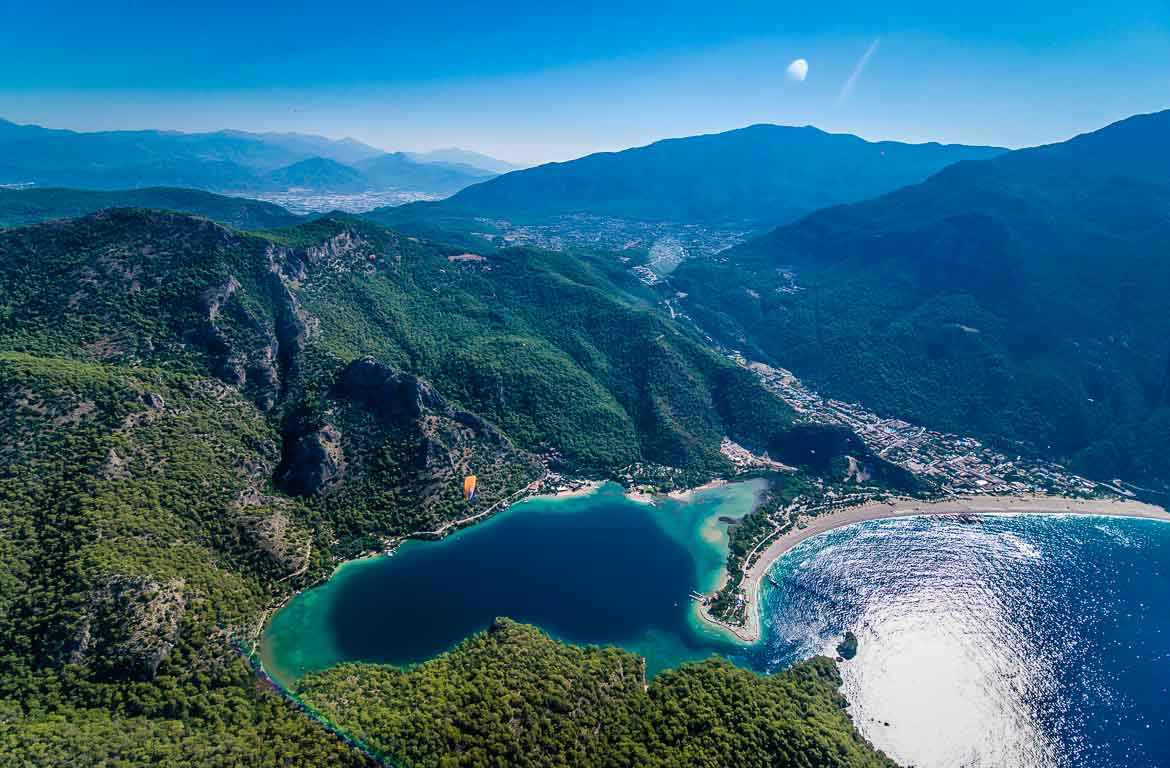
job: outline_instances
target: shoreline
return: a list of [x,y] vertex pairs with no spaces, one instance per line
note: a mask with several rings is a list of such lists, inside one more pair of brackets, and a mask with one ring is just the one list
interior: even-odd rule
[[[602,480],[567,478],[546,473],[543,477],[535,480],[484,510],[464,518],[448,521],[432,531],[416,531],[384,539],[378,548],[364,551],[335,563],[329,573],[292,591],[262,611],[248,633],[252,653],[263,671],[262,654],[258,653],[269,619],[303,592],[322,585],[332,580],[346,567],[391,556],[398,546],[409,540],[426,541],[441,540],[451,533],[470,527],[484,519],[489,519],[525,501],[565,499],[592,495],[612,481]],[[633,489],[623,489],[623,497],[635,503],[653,505],[663,496]],[[675,493],[686,494],[688,501],[692,492],[720,486],[729,481],[716,479],[697,488]],[[278,583],[303,574],[303,572],[290,574],[279,579]],[[553,488],[540,492],[545,484],[551,484]]]
[[598,490],[604,485],[606,481],[596,480],[585,480],[581,481],[569,480],[561,480],[561,485],[554,490],[542,493],[538,493],[519,500],[514,503],[536,499],[536,500],[559,499],[586,496],[590,495]]
[[1116,499],[1078,499],[1052,496],[1035,495],[1031,496],[972,496],[936,501],[930,501],[902,498],[841,508],[809,518],[800,518],[806,527],[794,527],[779,536],[757,555],[745,571],[742,583],[746,603],[745,624],[741,627],[730,625],[711,616],[705,606],[700,606],[699,613],[703,620],[736,638],[739,642],[750,645],[759,641],[761,636],[759,615],[760,585],[764,577],[779,558],[805,540],[836,529],[868,521],[906,517],[948,516],[992,514],[1026,514],[1107,516],[1154,519],[1170,522],[1170,512],[1160,507],[1142,502]]
[[[464,518],[448,521],[432,531],[417,531],[382,539],[380,546],[337,561],[329,573],[318,578],[311,583],[298,587],[262,611],[257,617],[258,621],[250,628],[251,654],[256,656],[261,669],[267,674],[272,674],[264,669],[262,660],[257,652],[270,619],[303,592],[322,585],[334,579],[342,569],[352,565],[391,556],[398,547],[407,540],[431,541],[444,539],[450,530],[458,531],[483,519],[492,517],[497,513],[523,501],[534,498],[558,498],[590,494],[602,486],[602,481],[581,481],[581,484],[542,494],[536,493],[544,483],[550,481],[547,471],[544,476],[526,485],[482,511]],[[277,580],[277,584],[306,572],[307,568],[300,573],[292,573]]]
[[[409,540],[422,541],[439,541],[451,534],[470,527],[483,520],[493,518],[517,505],[530,500],[559,500],[590,496],[615,481],[572,478],[546,474],[482,511],[464,518],[448,521],[432,531],[416,531],[384,539],[378,548],[364,551],[335,563],[331,571],[310,583],[297,588],[263,610],[252,625],[248,634],[250,647],[248,658],[253,659],[257,669],[284,688],[286,684],[274,670],[266,668],[262,647],[264,634],[272,617],[302,593],[332,581],[344,568],[392,556],[399,546]],[[667,493],[652,493],[634,488],[622,488],[622,497],[628,501],[652,506],[667,497],[688,503],[694,500],[694,494],[726,485],[731,481],[719,477],[700,486]],[[278,580],[278,582],[303,574],[295,572]]]
[[623,495],[626,499],[637,504],[650,505],[654,505],[661,496],[647,491],[636,488],[623,488]]
[[667,497],[677,501],[688,503],[694,500],[696,494],[722,487],[729,483],[728,479],[719,478],[715,478],[699,486],[678,490],[671,491],[665,494]]

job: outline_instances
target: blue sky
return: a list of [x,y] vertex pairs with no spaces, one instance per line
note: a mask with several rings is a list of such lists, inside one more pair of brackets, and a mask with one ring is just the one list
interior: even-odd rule
[[[293,130],[357,138],[387,149],[421,149],[457,145],[526,163],[574,157],[592,151],[627,147],[666,137],[725,130],[757,122],[810,125],[875,138],[1023,146],[1062,139],[1137,112],[1170,108],[1170,0],[1077,3],[1030,0],[967,2],[731,2],[598,2],[559,7],[555,2],[473,3],[205,2],[164,9],[170,3],[0,0],[0,118],[82,130],[134,128]],[[784,68],[798,56],[810,61],[808,78],[800,84],[784,78]],[[847,94],[842,90],[863,54],[877,43]]]

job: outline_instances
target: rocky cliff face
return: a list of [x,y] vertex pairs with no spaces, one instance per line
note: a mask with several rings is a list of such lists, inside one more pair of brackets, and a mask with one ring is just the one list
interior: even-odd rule
[[427,381],[417,376],[392,369],[371,357],[362,357],[341,368],[321,410],[298,413],[285,436],[284,456],[277,474],[278,485],[287,492],[328,505],[345,505],[352,499],[378,499],[387,507],[409,507],[407,528],[420,532],[440,527],[445,520],[474,514],[462,496],[462,479],[469,473],[482,477],[478,506],[493,504],[540,476],[542,468],[536,457],[519,448],[496,426],[474,413],[457,408]]
[[330,485],[341,478],[345,470],[345,460],[340,430],[333,425],[327,424],[309,433],[292,436],[277,480],[287,492],[301,496],[310,496],[323,492]]
[[[84,349],[102,363],[173,367],[220,380],[227,397],[238,392],[260,410],[279,437],[279,455],[263,478],[249,478],[249,487],[262,498],[268,483],[311,503],[348,504],[337,516],[358,518],[376,508],[403,507],[428,520],[461,513],[461,475],[492,470],[498,483],[487,482],[482,498],[489,499],[537,476],[539,464],[489,421],[448,401],[428,380],[338,348],[338,323],[350,310],[351,280],[374,281],[384,290],[419,291],[402,273],[403,240],[393,233],[367,231],[345,222],[324,222],[288,237],[269,240],[244,235],[210,222],[156,211],[107,211],[65,227],[38,228],[27,242],[14,235],[6,247],[14,261],[35,269],[44,248],[64,254],[52,278],[73,290],[69,308],[16,282],[0,284],[19,307],[17,321],[40,327],[46,348],[56,343],[61,327],[78,336],[91,337]],[[124,474],[124,453],[117,449],[106,453],[105,472],[112,479]],[[240,534],[254,541],[267,541],[265,530],[280,530],[258,518]],[[286,564],[302,547],[272,544],[272,562]],[[325,344],[322,316],[333,325]],[[395,519],[387,528],[415,525]],[[428,252],[443,269],[449,263]],[[388,339],[373,339],[375,349]],[[355,519],[353,535],[362,535]]]
[[369,356],[355,361],[345,368],[336,387],[338,395],[362,404],[382,418],[407,423],[419,419],[426,410],[445,413],[449,410],[446,401],[430,385],[414,375],[394,372]]

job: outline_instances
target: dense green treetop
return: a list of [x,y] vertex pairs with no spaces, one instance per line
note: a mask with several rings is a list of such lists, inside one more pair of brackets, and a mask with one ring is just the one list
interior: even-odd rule
[[[0,232],[0,477],[0,764],[23,766],[358,765],[366,760],[262,684],[239,654],[251,648],[267,610],[332,570],[336,557],[376,546],[386,537],[433,530],[476,511],[461,496],[462,474],[480,474],[480,505],[494,505],[542,475],[545,462],[597,475],[616,475],[632,462],[677,466],[701,478],[728,469],[718,449],[723,435],[761,447],[790,433],[790,412],[748,373],[730,364],[652,307],[643,288],[607,261],[514,248],[487,257],[404,237],[367,222],[330,218],[261,234],[244,234],[199,217],[128,208]],[[637,659],[616,651],[588,651],[524,639],[530,668],[550,670],[546,686],[579,674],[574,665],[594,656],[625,666],[638,710],[593,710],[629,736],[615,747],[632,765],[673,753],[722,762],[728,753],[805,755],[791,765],[880,765],[841,714],[831,670],[765,682],[723,664],[711,682],[667,701],[712,701],[698,716],[707,736],[680,744],[683,713],[655,708],[643,691]],[[577,755],[569,742],[591,738],[564,721],[566,696],[543,690],[530,675],[505,701],[532,716],[531,729],[509,730],[518,754]],[[427,685],[455,689],[468,732],[498,733],[492,709],[473,705],[474,690],[446,660],[429,668]],[[403,756],[428,762],[449,732],[432,719],[409,735]],[[402,696],[374,709],[396,742],[418,710]],[[760,700],[745,711],[765,714],[750,732],[740,728],[743,712],[727,707],[741,687]],[[345,672],[358,680],[350,696],[402,673],[375,668]],[[337,687],[322,710],[347,700]],[[502,667],[484,667],[484,686]]]
[[555,642],[535,628],[500,619],[491,628],[434,659],[407,670],[369,664],[346,664],[304,678],[297,689],[302,698],[332,721],[400,764],[411,766],[529,766],[536,768],[607,766],[727,766],[793,768],[893,766],[855,733],[838,689],[841,680],[831,661],[818,657],[777,675],[760,677],[717,657],[662,673],[646,686],[642,659],[616,648],[580,648]]
[[0,361],[0,505],[0,764],[7,766],[202,766],[359,765],[360,758],[261,687],[230,641],[232,633],[244,636],[263,609],[287,590],[275,580],[306,565],[317,574],[328,568],[329,525],[305,505],[270,491],[267,477],[279,456],[279,441],[255,406],[218,380],[174,372],[1,352]]

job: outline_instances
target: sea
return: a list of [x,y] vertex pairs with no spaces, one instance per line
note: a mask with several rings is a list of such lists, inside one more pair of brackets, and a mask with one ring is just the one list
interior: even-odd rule
[[751,510],[765,485],[753,480],[697,493],[689,500],[662,499],[653,505],[634,502],[612,484],[584,497],[528,500],[440,542],[405,542],[394,555],[347,563],[328,582],[298,596],[272,618],[261,641],[265,669],[290,688],[303,675],[346,660],[408,665],[423,662],[503,616],[534,624],[567,643],[620,645],[646,658],[649,675],[717,653],[764,675],[816,654],[832,655],[846,630],[859,637],[858,654],[840,665],[851,715],[863,735],[902,765],[935,768],[1170,768],[1170,523],[1142,519],[1070,515],[981,515],[972,523],[953,517],[901,518],[860,523],[807,539],[778,560],[762,586],[760,642],[747,647],[701,619],[689,593],[711,591],[723,578],[728,524]]

